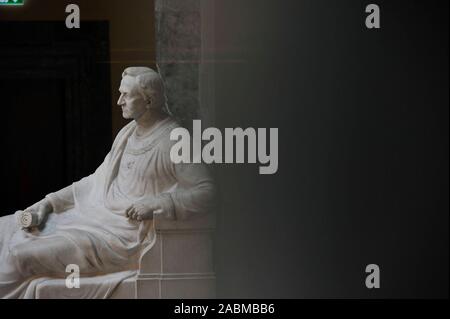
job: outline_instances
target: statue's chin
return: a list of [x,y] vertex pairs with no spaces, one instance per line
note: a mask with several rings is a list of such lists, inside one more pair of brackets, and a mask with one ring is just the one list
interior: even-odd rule
[[131,116],[128,114],[124,112],[122,112],[122,115],[124,119],[131,119]]

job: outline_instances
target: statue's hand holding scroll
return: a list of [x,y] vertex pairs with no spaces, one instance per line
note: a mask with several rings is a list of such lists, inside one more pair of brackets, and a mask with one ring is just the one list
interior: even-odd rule
[[162,214],[166,216],[171,214],[172,201],[169,195],[165,194],[166,196],[162,195],[158,196],[150,196],[145,199],[133,204],[126,210],[125,215],[130,219],[139,221],[153,219],[154,214]]
[[36,227],[42,224],[48,214],[52,212],[53,209],[51,203],[46,199],[44,199],[39,202],[27,208],[18,215],[19,221],[18,219],[19,224],[23,229],[27,229],[31,228]]

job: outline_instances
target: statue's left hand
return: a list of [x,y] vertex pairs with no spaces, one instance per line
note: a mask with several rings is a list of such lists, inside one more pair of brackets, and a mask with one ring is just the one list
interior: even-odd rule
[[146,199],[133,204],[127,209],[125,213],[126,217],[130,218],[130,219],[139,221],[153,219],[153,214],[162,213],[163,209],[162,199],[158,197],[153,197],[153,196]]

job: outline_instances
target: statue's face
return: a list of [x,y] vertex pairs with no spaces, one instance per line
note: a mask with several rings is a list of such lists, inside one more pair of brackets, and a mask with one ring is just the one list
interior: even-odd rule
[[125,76],[122,80],[119,90],[120,94],[121,94],[117,103],[122,109],[122,114],[125,119],[137,119],[144,114],[147,110],[146,106],[147,104],[142,95],[138,91],[136,85],[135,78],[129,76]]

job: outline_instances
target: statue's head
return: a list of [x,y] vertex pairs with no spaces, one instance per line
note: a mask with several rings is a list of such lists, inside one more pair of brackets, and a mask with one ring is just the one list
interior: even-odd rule
[[117,104],[122,107],[123,117],[127,119],[137,119],[149,110],[159,112],[164,112],[165,110],[166,101],[163,82],[159,74],[150,68],[146,67],[127,67],[122,74],[122,79],[119,90],[120,92],[120,96]]

